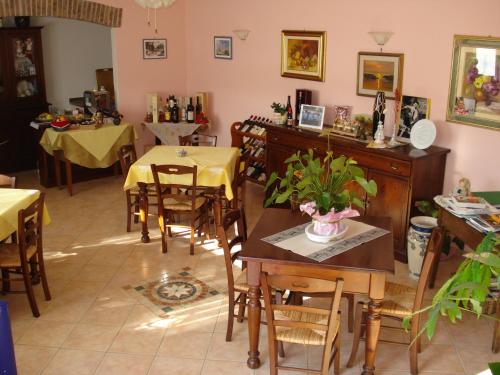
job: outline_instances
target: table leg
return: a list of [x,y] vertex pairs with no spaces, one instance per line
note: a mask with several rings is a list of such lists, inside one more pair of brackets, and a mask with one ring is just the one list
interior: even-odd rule
[[53,155],[54,159],[54,165],[55,173],[56,183],[59,189],[61,188],[61,167],[60,169],[61,153],[63,151],[56,150]]
[[443,228],[439,227],[438,227],[434,229],[434,230],[443,232],[441,238],[444,240],[440,241],[437,241],[435,247],[431,249],[427,250],[436,253],[429,277],[428,285],[429,289],[435,288],[434,287],[435,282],[437,275],[440,259],[443,245],[445,236],[450,235]]
[[214,219],[216,228],[219,226],[222,221],[222,209],[221,196],[223,193],[221,189],[221,188],[216,189],[214,204]]
[[249,347],[247,366],[252,369],[260,368],[259,350],[258,352],[260,330],[261,313],[260,292],[260,275],[261,267],[260,263],[252,262],[248,262],[248,269],[247,271],[249,288],[248,299],[249,297],[248,314]]
[[67,159],[65,159],[65,163],[66,179],[67,189],[70,196],[74,195],[73,194],[72,187],[72,171],[71,162]]
[[144,243],[149,243],[150,239],[148,229],[148,209],[149,207],[147,189],[147,184],[139,183],[139,200],[140,210],[141,232],[142,232],[141,241]]
[[369,293],[370,301],[368,305],[368,312],[366,328],[365,357],[365,361],[363,368],[362,375],[373,375],[375,372],[375,359],[376,351],[381,324],[381,303],[384,297],[385,279],[385,275],[381,274],[372,274],[370,282],[370,291]]

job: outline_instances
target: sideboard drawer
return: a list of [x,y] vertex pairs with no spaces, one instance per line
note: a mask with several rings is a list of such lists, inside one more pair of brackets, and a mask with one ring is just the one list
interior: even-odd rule
[[298,148],[302,151],[306,151],[311,148],[315,154],[326,154],[327,144],[326,139],[317,137],[318,139],[307,138],[307,142],[304,142],[304,137],[300,135],[289,134],[285,134],[274,132],[269,132],[267,136],[267,142],[270,143],[276,144],[280,146],[291,147],[295,152]]
[[334,153],[336,156],[342,154],[351,157],[358,162],[359,165],[368,168],[388,172],[395,175],[407,177],[411,175],[411,163],[409,162],[379,155],[375,156],[369,153],[356,150],[350,150],[342,148],[334,148]]

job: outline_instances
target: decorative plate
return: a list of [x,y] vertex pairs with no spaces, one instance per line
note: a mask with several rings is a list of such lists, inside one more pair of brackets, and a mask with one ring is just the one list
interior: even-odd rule
[[425,149],[432,145],[436,137],[436,128],[434,123],[430,120],[426,119],[423,119],[416,122],[413,126],[410,133],[410,139],[411,143],[415,148],[420,149]]

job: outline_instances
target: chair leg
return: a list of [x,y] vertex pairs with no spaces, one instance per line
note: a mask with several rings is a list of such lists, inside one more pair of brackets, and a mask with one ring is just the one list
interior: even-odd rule
[[228,342],[232,340],[232,336],[234,320],[234,306],[235,308],[234,301],[234,290],[229,290],[228,292],[229,298],[228,315],[227,328],[226,337],[226,341]]
[[278,375],[277,362],[277,357],[278,341],[276,341],[270,334],[268,338],[269,352],[269,359],[270,375]]
[[211,239],[210,232],[210,220],[209,211],[208,207],[206,207],[204,216],[205,234],[206,240],[210,240]]
[[191,218],[191,222],[190,241],[190,255],[194,255],[194,251],[195,235],[195,225],[194,214],[192,214]]
[[136,197],[134,203],[134,222],[135,224],[139,223],[139,218],[140,218],[139,214],[140,212],[140,208],[139,197]]
[[39,269],[39,273],[41,277],[41,280],[45,298],[47,301],[51,300],[51,296],[49,288],[46,274],[44,261],[42,252],[39,252],[37,257],[38,261]]
[[166,231],[171,228],[167,227],[168,224],[165,222],[165,218],[164,216],[160,216],[159,219],[159,225],[161,233],[161,239],[162,249],[162,253],[167,253],[168,250],[167,245],[167,240]]
[[239,297],[239,305],[238,310],[237,321],[240,323],[242,323],[244,319],[246,304],[247,297],[246,293],[241,293]]
[[334,373],[338,375],[339,373],[340,375],[340,354],[341,344],[340,340],[341,340],[340,336],[340,332],[338,332],[337,335],[335,342],[335,350],[334,369]]
[[[129,196],[127,192],[126,199],[126,205],[127,207],[126,211],[127,217],[126,222],[127,228],[127,232],[131,232],[132,211],[132,205],[130,196]],[[136,218],[138,219],[137,215],[134,215],[134,220],[135,222]]]
[[361,336],[362,323],[363,313],[363,303],[359,301],[356,307],[354,326],[353,344],[351,354],[346,366],[349,368],[353,366],[355,362]]
[[2,284],[2,293],[5,293],[10,292],[10,287],[9,272],[7,269],[3,269],[1,270]]
[[353,327],[354,325],[354,294],[345,294],[346,297],[348,301],[348,329],[349,333],[352,333],[354,329]]
[[32,312],[33,316],[35,317],[39,317],[40,315],[38,307],[36,302],[29,271],[27,264],[23,264],[22,269],[23,278],[27,295]]
[[[167,218],[170,225],[175,222],[175,218],[173,213],[169,213]],[[170,226],[168,228],[167,226],[167,231],[168,237],[172,238],[172,231]]]
[[418,354],[417,352],[418,348],[416,343],[412,344],[409,349],[410,363],[410,371],[411,375],[418,375],[418,365],[417,358]]
[[71,162],[65,158],[66,181],[67,185],[67,189],[70,196],[74,195],[73,194],[72,185],[72,171]]

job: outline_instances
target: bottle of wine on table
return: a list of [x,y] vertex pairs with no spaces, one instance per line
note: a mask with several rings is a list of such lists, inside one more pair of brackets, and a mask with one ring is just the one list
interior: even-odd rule
[[288,96],[287,105],[286,110],[287,108],[287,125],[288,127],[292,127],[294,125],[293,114],[293,110],[291,104],[291,98],[292,97]]
[[194,123],[195,118],[194,111],[194,107],[192,103],[192,98],[190,97],[189,99],[189,103],[187,107],[187,122],[190,123]]

